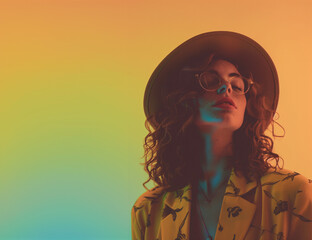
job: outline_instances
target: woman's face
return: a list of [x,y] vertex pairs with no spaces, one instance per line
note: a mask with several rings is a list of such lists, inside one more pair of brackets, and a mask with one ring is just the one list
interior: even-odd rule
[[[205,91],[204,95],[199,98],[199,113],[197,117],[195,122],[198,127],[203,131],[210,131],[211,127],[227,129],[231,131],[234,131],[240,128],[242,124],[244,119],[244,115],[246,107],[246,99],[245,95],[239,95],[235,94],[235,90],[228,81],[232,80],[231,76],[236,74],[240,74],[236,68],[233,64],[225,60],[218,60],[213,63],[210,66],[206,71],[214,72],[221,78],[222,84],[218,90],[211,92]],[[220,100],[224,98],[230,98],[233,102],[235,106],[224,104],[214,105]]]

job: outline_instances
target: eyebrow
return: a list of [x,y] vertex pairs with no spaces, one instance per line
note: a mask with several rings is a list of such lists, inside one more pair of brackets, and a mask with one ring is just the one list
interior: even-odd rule
[[[241,74],[233,72],[228,75],[230,77],[236,76],[237,77],[241,77]],[[213,73],[219,76],[220,78],[220,76],[218,72],[212,69],[207,71],[207,72]]]

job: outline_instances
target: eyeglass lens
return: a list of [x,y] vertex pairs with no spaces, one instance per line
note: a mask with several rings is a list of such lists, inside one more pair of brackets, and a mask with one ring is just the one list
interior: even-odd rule
[[[216,90],[221,86],[222,82],[219,76],[215,74],[207,72],[205,72],[200,75],[200,79],[199,80],[203,88],[204,88],[210,91],[215,90]],[[231,88],[232,86],[233,91],[239,94],[244,94],[248,89],[248,82],[244,79],[241,77],[237,76],[233,76],[230,80]]]

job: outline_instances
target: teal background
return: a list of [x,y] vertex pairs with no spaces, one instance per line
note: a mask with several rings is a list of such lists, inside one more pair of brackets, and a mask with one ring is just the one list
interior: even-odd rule
[[145,190],[141,184],[148,178],[140,164],[143,160],[143,141],[147,132],[144,126],[143,97],[148,78],[159,62],[180,43],[193,36],[206,31],[223,30],[237,31],[254,38],[269,52],[276,64],[279,73],[281,90],[278,111],[281,117],[278,121],[287,129],[284,140],[276,139],[275,150],[285,158],[285,167],[299,172],[311,178],[312,172],[310,156],[312,128],[310,123],[312,115],[309,105],[312,74],[311,69],[312,41],[311,20],[312,4],[308,1],[210,1],[159,1],[59,0],[1,0],[0,5],[0,204],[0,240],[74,240],[131,239],[130,211],[135,201]]

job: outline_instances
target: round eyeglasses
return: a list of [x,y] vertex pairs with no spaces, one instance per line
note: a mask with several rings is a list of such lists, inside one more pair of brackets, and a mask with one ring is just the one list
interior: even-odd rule
[[[222,81],[221,77],[217,74],[213,72],[201,72],[203,73],[198,74],[200,73],[195,74],[195,76],[198,80],[201,87],[205,90],[210,92],[218,90],[222,85]],[[230,83],[234,93],[238,95],[242,95],[246,94],[254,83],[251,79],[247,78],[244,77],[239,74],[235,73],[234,72],[228,81],[226,81]]]

